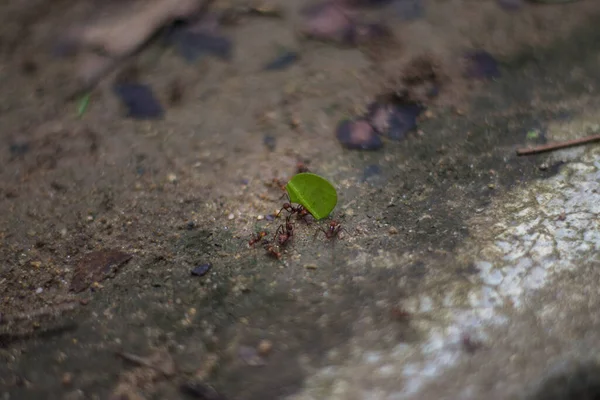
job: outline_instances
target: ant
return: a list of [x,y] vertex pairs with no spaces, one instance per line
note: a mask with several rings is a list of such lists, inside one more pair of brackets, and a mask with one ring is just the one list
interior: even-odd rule
[[264,237],[268,235],[268,232],[264,231],[263,231],[255,233],[251,236],[251,240],[248,243],[249,246],[252,247],[257,243],[261,241]]
[[[276,215],[275,217],[278,217],[281,213],[284,210],[289,211],[290,215],[297,214],[297,218],[298,220],[303,219],[307,224],[309,223],[306,218],[310,215],[309,211],[301,205],[294,206],[288,201],[288,202],[284,203],[283,206]],[[289,197],[287,193],[283,195],[286,196],[289,198]]]
[[[331,239],[335,237],[338,238],[341,231],[345,231],[347,233],[349,232],[340,225],[337,221],[333,220],[329,223],[327,229],[322,228],[324,227],[319,227],[319,230],[323,232],[325,235],[327,239]],[[318,234],[318,231],[315,233]]]
[[272,257],[277,259],[281,259],[282,255],[282,253],[276,249],[276,247],[272,244],[267,241],[265,241],[264,245],[264,249],[267,251],[268,255]]
[[306,163],[302,161],[298,161],[296,165],[296,172],[299,173],[310,172],[310,171]]
[[284,183],[281,179],[277,178],[273,178],[272,181],[272,185],[278,187],[283,191],[285,192],[286,190],[286,183]]
[[290,221],[291,215],[286,218],[285,228],[283,224],[279,226],[275,234],[275,238],[279,244],[281,246],[285,245],[291,238],[294,234],[294,225]]

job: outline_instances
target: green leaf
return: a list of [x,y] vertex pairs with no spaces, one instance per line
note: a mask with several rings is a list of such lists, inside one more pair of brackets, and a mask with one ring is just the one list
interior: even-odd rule
[[337,203],[337,192],[330,182],[318,175],[311,173],[300,173],[296,175],[287,183],[286,188],[291,202],[302,205],[307,211],[311,213],[316,220],[320,220],[327,217],[333,210]]
[[77,113],[79,115],[77,116],[81,118],[86,111],[89,105],[91,94],[90,92],[89,92],[82,96],[78,103],[78,108]]

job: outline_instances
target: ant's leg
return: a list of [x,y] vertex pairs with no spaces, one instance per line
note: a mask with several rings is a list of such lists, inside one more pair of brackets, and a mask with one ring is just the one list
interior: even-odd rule
[[274,236],[274,243],[278,243],[278,238],[281,231],[281,234],[285,234],[285,229],[283,225],[280,225],[277,229]]
[[327,238],[328,236],[328,231],[323,228],[319,226],[317,230],[316,229],[315,233],[313,237],[313,241],[315,239],[319,232],[323,232]]

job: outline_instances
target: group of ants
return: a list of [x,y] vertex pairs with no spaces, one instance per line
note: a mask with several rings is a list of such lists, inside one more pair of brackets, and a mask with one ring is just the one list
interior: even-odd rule
[[[307,218],[311,215],[307,209],[301,205],[292,205],[288,198],[288,202],[285,202],[275,217],[277,219],[284,210],[288,213],[284,224],[280,224],[276,231],[272,241],[266,238],[270,234],[266,231],[262,231],[252,234],[251,240],[248,242],[249,247],[253,247],[258,243],[262,243],[263,247],[269,256],[276,259],[282,259],[282,248],[286,247],[293,237],[295,230],[295,226],[291,219],[295,215],[297,220],[303,220],[308,226],[310,223]],[[343,231],[348,232],[337,221],[333,220],[329,222],[326,228],[321,227],[315,232],[315,236],[321,231],[327,239],[339,238],[339,234]]]

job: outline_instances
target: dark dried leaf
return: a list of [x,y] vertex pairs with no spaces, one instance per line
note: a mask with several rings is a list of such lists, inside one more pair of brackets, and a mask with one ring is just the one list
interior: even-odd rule
[[107,249],[90,253],[84,256],[77,265],[71,283],[70,290],[76,292],[80,292],[88,288],[93,282],[100,282],[109,276],[133,257],[132,255],[113,249]]
[[127,116],[136,119],[161,119],[164,113],[161,105],[154,95],[151,89],[146,85],[137,83],[117,82],[113,88],[114,91],[126,106],[128,110]]
[[190,63],[195,62],[204,55],[211,55],[219,58],[225,61],[231,60],[233,46],[231,40],[223,36],[206,32],[198,32],[182,29],[173,33],[170,38],[171,43],[176,47],[183,58]]
[[205,400],[226,400],[226,398],[218,393],[215,389],[201,382],[196,381],[184,382],[180,387],[180,391],[183,393],[198,399]]

